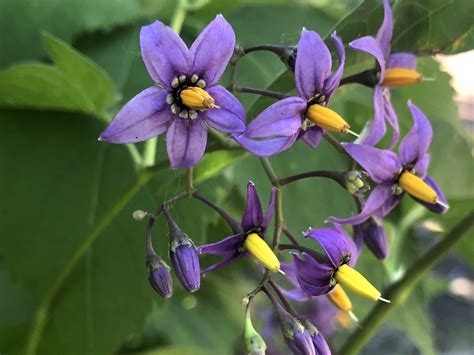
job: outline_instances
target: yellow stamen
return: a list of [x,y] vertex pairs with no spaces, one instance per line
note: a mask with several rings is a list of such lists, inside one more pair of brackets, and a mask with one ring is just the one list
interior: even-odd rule
[[435,191],[420,178],[413,174],[406,171],[402,173],[399,179],[399,184],[402,189],[407,192],[411,195],[425,202],[433,204],[438,202],[438,197]]
[[346,293],[343,289],[339,284],[338,285],[337,283],[332,292],[328,294],[328,297],[336,307],[345,312],[349,312],[352,311],[352,305],[351,301]]
[[368,298],[375,301],[381,300],[381,293],[363,276],[357,271],[346,264],[340,266],[335,274],[335,277],[338,282],[352,292],[360,296]]
[[350,125],[339,115],[334,111],[324,106],[318,104],[310,105],[307,111],[306,116],[309,120],[315,124],[320,127],[331,131],[343,133],[347,133],[350,127]]
[[180,97],[184,105],[192,109],[201,111],[213,108],[219,108],[219,106],[215,105],[215,100],[210,96],[208,92],[203,89],[199,87],[188,87],[180,92]]
[[422,80],[421,74],[413,70],[402,68],[386,68],[384,79],[382,83],[383,86],[392,87],[397,87],[407,85],[420,83]]
[[280,263],[276,256],[271,249],[266,243],[259,235],[255,233],[250,233],[246,238],[244,242],[244,247],[267,269],[272,272],[277,272],[280,268]]

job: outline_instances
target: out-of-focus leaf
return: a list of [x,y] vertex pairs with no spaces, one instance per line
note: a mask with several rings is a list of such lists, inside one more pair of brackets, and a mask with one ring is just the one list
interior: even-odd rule
[[195,184],[198,184],[205,180],[209,179],[217,174],[223,169],[230,165],[236,163],[240,159],[249,154],[242,150],[223,150],[221,151],[217,151],[206,154],[200,163],[196,166],[194,174],[194,180]]
[[181,346],[178,345],[174,346],[170,346],[160,347],[155,350],[151,349],[146,351],[134,353],[140,355],[180,355],[184,354],[189,355],[211,355],[212,353],[205,350],[197,347],[187,346]]

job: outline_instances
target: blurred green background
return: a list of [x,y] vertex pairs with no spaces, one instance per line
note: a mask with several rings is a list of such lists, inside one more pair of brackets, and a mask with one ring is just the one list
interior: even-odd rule
[[[207,275],[196,295],[185,294],[175,279],[175,295],[165,302],[154,293],[147,281],[144,243],[145,225],[130,218],[135,209],[151,210],[185,188],[184,171],[168,169],[163,136],[158,140],[158,166],[152,179],[144,186],[127,147],[96,142],[99,134],[122,104],[152,83],[141,60],[138,43],[140,27],[157,19],[169,24],[177,2],[169,0],[1,0],[0,5],[0,185],[0,354],[22,354],[39,322],[45,321],[42,334],[37,336],[39,354],[106,354],[127,353],[172,354],[229,354],[241,352],[244,312],[239,300],[259,282],[259,271],[249,260]],[[444,236],[474,205],[472,138],[467,124],[460,121],[449,76],[430,55],[459,53],[474,48],[473,24],[474,2],[468,0],[438,1],[399,0],[393,4],[396,21],[393,46],[396,51],[412,51],[425,56],[419,62],[419,72],[437,80],[393,91],[393,100],[404,133],[412,124],[405,104],[409,98],[427,114],[434,127],[430,173],[439,183],[452,207],[446,216],[433,215],[407,198],[386,222],[391,244],[390,256],[383,264],[365,250],[357,267],[380,289],[399,278],[413,261]],[[473,279],[474,246],[472,232],[445,261],[424,278],[403,306],[388,319],[363,353],[426,354],[471,352],[474,348]],[[296,45],[302,26],[326,36],[335,29],[346,44],[356,37],[376,33],[383,17],[379,0],[273,1],[228,0],[197,4],[187,14],[181,34],[188,44],[217,13],[222,13],[234,28],[239,45],[275,44]],[[215,151],[216,143],[211,139],[207,147],[212,150],[196,169],[196,188],[240,218],[247,180],[253,180],[266,202],[271,187],[257,159],[239,150]],[[320,226],[329,215],[346,216],[354,212],[351,196],[329,181],[308,179],[285,189],[284,214],[290,229],[298,234],[309,226]],[[324,141],[314,152],[301,143],[271,160],[279,177],[320,169],[344,170],[349,163]],[[266,53],[255,53],[243,59],[238,68],[238,84],[291,92],[294,79],[276,57]],[[215,213],[195,201],[187,200],[172,207],[173,217],[197,244],[219,240],[231,232]],[[358,130],[372,115],[371,90],[353,85],[341,88],[330,104]],[[372,66],[370,58],[349,51],[345,76]],[[251,118],[272,101],[245,94],[239,95]],[[157,251],[164,257],[167,252],[167,231],[161,219],[154,234]],[[57,279],[76,251],[87,251],[66,279]],[[374,304],[353,296],[356,314],[362,319]],[[336,350],[355,327],[340,328],[330,342]],[[452,285],[461,279],[464,297]],[[264,297],[258,298],[264,307],[269,306]],[[254,320],[258,329],[262,325],[257,315]],[[202,265],[212,261],[203,257]],[[82,243],[95,238],[94,244]]]

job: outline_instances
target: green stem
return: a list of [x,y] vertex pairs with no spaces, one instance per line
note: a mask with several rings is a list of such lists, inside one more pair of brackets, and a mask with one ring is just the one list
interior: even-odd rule
[[275,172],[274,171],[272,166],[268,158],[265,158],[263,157],[259,159],[267,175],[273,186],[278,187],[279,187],[278,182],[279,180]]
[[117,199],[113,205],[94,225],[65,265],[49,290],[41,302],[36,312],[31,331],[26,346],[25,354],[30,355],[36,354],[41,337],[48,320],[48,316],[51,306],[58,295],[64,284],[76,267],[83,256],[90,248],[95,241],[110,224],[114,218],[118,215],[127,204],[154,175],[157,171],[166,167],[169,162],[164,163],[150,167],[141,170],[134,184],[123,194]]
[[405,301],[413,289],[428,271],[432,269],[455,245],[474,224],[474,210],[471,210],[464,219],[459,222],[444,239],[431,249],[408,269],[404,277],[383,292],[383,296],[391,300],[391,304],[378,303],[361,323],[359,328],[353,333],[345,343],[339,353],[343,355],[347,355],[358,354],[373,334],[377,331],[379,327],[392,312]]
[[130,155],[131,156],[133,161],[134,161],[135,167],[141,167],[142,165],[143,164],[141,155],[135,144],[127,144],[125,145],[129,151]]

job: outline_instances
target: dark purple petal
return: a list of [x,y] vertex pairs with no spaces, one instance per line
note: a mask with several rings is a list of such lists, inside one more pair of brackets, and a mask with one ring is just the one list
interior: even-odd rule
[[384,92],[383,97],[384,114],[385,118],[391,127],[392,129],[392,136],[387,149],[391,150],[397,143],[400,136],[400,132],[399,128],[398,119],[390,100],[390,93],[388,90]]
[[303,329],[295,328],[293,332],[293,338],[291,339],[285,338],[288,346],[291,350],[294,355],[316,355],[315,349],[310,335],[308,331],[304,327]]
[[[352,224],[350,225],[360,224],[367,220],[370,217],[380,211],[385,212],[384,205],[386,202],[391,201],[393,196],[392,191],[391,185],[384,184],[382,185],[378,185],[372,192],[363,207],[362,211],[358,214],[348,218],[343,219],[341,218],[330,217],[329,221],[340,224]],[[377,216],[384,217],[378,214],[377,214]]]
[[439,200],[443,205],[439,204],[440,203],[432,204],[428,203],[415,198],[414,199],[421,204],[427,208],[431,211],[435,213],[442,214],[448,211],[449,207],[445,207],[448,206],[448,202],[446,198],[442,192],[439,186],[435,181],[434,179],[429,176],[427,176],[423,179],[425,183],[426,183],[435,191],[437,195]]
[[291,97],[279,101],[271,105],[262,112],[250,123],[245,131],[245,136],[248,138],[264,138],[278,136],[291,136],[298,132],[301,127],[302,115],[306,109],[306,101],[298,97]]
[[424,156],[419,159],[418,160],[414,166],[415,172],[415,173],[418,177],[423,178],[426,176],[430,160],[430,156],[429,154],[425,154]]
[[307,294],[313,296],[317,296],[328,293],[335,285],[331,285],[331,278],[335,268],[329,264],[318,263],[317,261],[307,254],[303,252],[303,259],[300,259],[297,255],[293,254],[293,259],[297,269],[297,279],[302,290]]
[[172,168],[191,167],[195,165],[202,157],[204,153],[207,141],[207,128],[204,121],[200,117],[195,120],[191,120],[176,118],[171,125],[168,130],[166,138],[168,157],[169,157]]
[[362,251],[364,244],[364,233],[363,224],[359,224],[357,225],[353,225],[353,239],[355,246],[355,251],[351,259],[357,261]]
[[298,286],[290,290],[287,290],[280,287],[280,289],[283,295],[291,300],[298,302],[305,302],[312,298],[307,294],[300,288],[298,283]]
[[212,127],[222,132],[241,133],[245,130],[245,111],[241,103],[237,100],[233,94],[232,94],[222,86],[215,86],[208,89],[208,93],[213,97],[216,103],[220,108],[212,109],[205,112],[206,122]]
[[218,262],[213,264],[202,271],[203,274],[208,272],[230,264],[235,262],[245,255],[245,253],[242,253],[239,249],[244,241],[245,235],[243,234],[236,234],[238,235],[229,236],[218,242],[204,245],[198,247],[197,249],[199,254],[224,255],[224,258]]
[[391,43],[393,31],[393,14],[388,0],[383,0],[384,17],[383,22],[376,36],[376,38],[381,48],[386,60],[389,57],[391,48]]
[[416,163],[417,160],[422,158],[427,153],[432,137],[432,128],[429,121],[421,110],[409,101],[408,106],[411,112],[413,120],[413,126],[409,132],[405,136],[402,140],[399,147],[399,154],[402,164],[404,165]]
[[415,54],[409,53],[394,53],[390,55],[387,67],[390,68],[403,68],[413,70],[417,69],[416,68],[417,61],[417,57]]
[[374,210],[373,216],[382,219],[390,213],[400,202],[404,195],[404,193],[403,193],[399,195],[392,194],[380,207],[380,208],[375,211]]
[[197,251],[195,247],[191,245],[181,245],[176,248],[174,252],[170,251],[170,257],[173,268],[179,280],[185,289],[190,292],[194,292],[200,288],[200,277],[201,279],[200,270],[199,259]]
[[245,149],[257,156],[266,157],[274,155],[291,147],[296,140],[298,136],[296,133],[295,135],[288,137],[283,137],[264,140],[259,141],[246,138],[244,135],[238,136],[234,135],[230,136]]
[[309,237],[315,240],[322,248],[331,262],[335,269],[345,262],[347,258],[350,258],[355,249],[355,247],[352,241],[342,228],[329,227],[327,228],[321,228],[309,229],[304,235],[305,239]]
[[220,79],[233,53],[235,45],[235,35],[232,28],[222,15],[217,15],[215,19],[203,30],[191,46],[190,51],[193,61],[192,68],[190,72],[191,75],[196,74],[205,80],[208,85],[213,85]]
[[378,259],[383,260],[387,257],[389,249],[388,244],[388,240],[384,229],[382,224],[380,224],[371,219],[364,229],[364,241],[368,248]]
[[332,41],[335,45],[337,54],[339,59],[339,66],[337,70],[332,74],[329,77],[324,84],[323,93],[328,100],[332,95],[333,93],[338,87],[343,74],[345,62],[345,54],[344,45],[341,40],[336,34],[335,31],[331,36]]
[[328,344],[327,343],[321,332],[318,331],[311,336],[312,341],[317,355],[331,355],[331,351]]
[[383,138],[386,132],[386,127],[384,115],[384,106],[383,89],[380,85],[376,85],[374,89],[373,103],[374,107],[374,116],[372,120],[368,125],[366,129],[367,133],[362,133],[361,135],[363,144],[367,145],[374,146]]
[[385,73],[385,62],[384,55],[382,49],[379,44],[374,38],[369,36],[364,37],[360,38],[349,43],[349,47],[355,50],[366,53],[374,57],[377,61],[381,69],[379,83],[382,83]]
[[318,146],[324,133],[323,129],[317,126],[314,126],[310,128],[302,135],[302,138],[310,147],[315,148]]
[[99,139],[111,143],[117,143],[119,144],[140,142],[154,137],[166,131],[169,121],[175,116],[171,113],[169,105],[165,102],[168,91],[157,87],[151,87],[139,93],[133,98],[118,112],[113,120],[101,134]]
[[397,177],[402,166],[396,154],[388,150],[384,150],[366,145],[349,143],[343,143],[343,146],[346,152],[366,170],[370,176],[372,180],[378,183],[391,182]]
[[303,29],[297,49],[297,54],[295,66],[295,81],[299,94],[306,99],[313,97],[317,93],[323,93],[324,82],[328,77],[331,71],[332,63],[332,59],[329,50],[324,42],[316,32]]
[[171,28],[166,26],[159,21],[155,22],[147,26],[142,27],[140,34],[140,46],[143,59],[147,69],[153,81],[169,88],[173,79],[183,74],[187,74],[189,69],[190,61],[190,54],[186,45],[183,41]]
[[250,231],[258,227],[260,227],[263,221],[263,213],[260,200],[254,184],[253,182],[249,181],[247,185],[247,196],[246,205],[244,213],[242,217],[242,227],[245,232]]
[[275,204],[277,188],[273,187],[272,189],[268,207],[265,214],[263,218],[263,220],[260,226],[265,231],[262,233],[262,237],[265,233],[267,227],[270,222],[274,212],[275,208]]
[[149,275],[148,279],[153,289],[161,296],[165,298],[171,298],[173,289],[172,284],[172,280],[170,272],[170,269],[160,258],[156,257],[149,263]]

